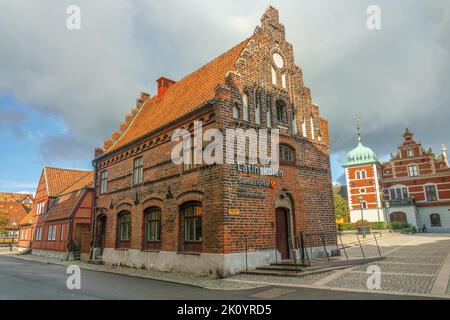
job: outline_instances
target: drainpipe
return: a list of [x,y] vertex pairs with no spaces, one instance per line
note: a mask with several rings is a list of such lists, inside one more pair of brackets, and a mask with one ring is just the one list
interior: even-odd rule
[[95,243],[95,234],[96,222],[95,224],[96,218],[96,201],[97,183],[97,179],[98,169],[97,162],[94,160],[92,164],[94,168],[94,182],[93,201],[93,205],[91,215],[92,219],[91,224],[91,244],[92,242],[90,253],[90,259],[94,259],[93,258]]

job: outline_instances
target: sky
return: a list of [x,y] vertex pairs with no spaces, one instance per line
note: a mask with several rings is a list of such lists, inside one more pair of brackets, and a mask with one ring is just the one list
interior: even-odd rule
[[[195,70],[252,34],[269,2],[257,0],[182,0],[150,1],[137,0],[33,1],[0,0],[0,143],[2,154],[0,161],[0,192],[34,192],[44,165],[71,168],[90,169],[94,151],[121,123],[142,90],[155,95],[157,79],[162,75],[176,80]],[[408,127],[427,149],[430,145],[439,154],[442,144],[450,145],[450,0],[341,0],[274,0],[269,3],[279,9],[281,23],[285,24],[287,40],[293,44],[296,63],[302,67],[305,84],[311,89],[314,102],[319,104],[321,114],[329,120],[333,180],[343,182],[343,164],[347,152],[356,146],[355,117],[360,116],[364,144],[372,148],[383,161],[401,143],[403,130]],[[81,10],[81,30],[69,30],[66,26],[68,5],[78,5]],[[381,30],[369,30],[366,26],[368,5],[378,5],[381,10]]]

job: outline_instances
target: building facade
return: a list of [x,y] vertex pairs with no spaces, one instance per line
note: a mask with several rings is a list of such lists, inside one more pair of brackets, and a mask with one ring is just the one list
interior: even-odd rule
[[7,224],[0,228],[0,245],[5,245],[13,243],[17,245],[19,238],[19,224],[24,217],[32,210],[33,204],[33,194],[17,193],[0,193],[0,221],[4,222]]
[[80,258],[88,261],[90,251],[93,202],[93,183],[94,177],[92,171],[87,171],[44,167],[36,192],[34,209],[20,223],[19,247],[22,252],[31,249],[32,254],[62,259],[76,259]]
[[360,143],[357,148],[351,151],[347,157],[347,162],[345,166],[352,222],[359,221],[363,215],[365,220],[409,223],[417,228],[424,229],[433,232],[450,232],[450,170],[445,146],[443,146],[441,155],[436,156],[431,149],[425,150],[420,143],[413,140],[413,133],[407,129],[403,135],[403,140],[396,153],[392,153],[389,161],[380,164],[374,152]]
[[[103,260],[106,264],[201,274],[225,275],[245,270],[246,260],[249,268],[268,264],[278,259],[292,259],[298,244],[297,237],[300,232],[336,232],[333,208],[332,184],[329,161],[328,122],[320,117],[318,106],[312,102],[310,90],[304,85],[302,71],[295,63],[292,45],[286,41],[284,26],[280,24],[278,11],[270,6],[261,18],[261,23],[252,36],[178,82],[163,78],[159,78],[157,94],[153,97],[143,92],[137,103],[120,127],[96,152],[94,163],[96,171],[96,196],[94,226],[94,256]],[[181,127],[191,133],[206,134],[208,129],[217,129],[224,133],[228,129],[280,130],[280,165],[278,170],[261,164],[220,164],[216,163],[178,164],[173,162],[171,155],[178,142],[171,139],[174,132]],[[202,142],[201,152],[208,150],[208,143]],[[225,142],[219,142],[222,147],[226,149]],[[183,156],[192,157],[194,151]]]

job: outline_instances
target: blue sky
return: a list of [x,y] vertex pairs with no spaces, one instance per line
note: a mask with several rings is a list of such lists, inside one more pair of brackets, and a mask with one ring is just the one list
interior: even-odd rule
[[76,160],[58,159],[59,157],[50,157],[46,156],[43,145],[49,136],[59,135],[63,136],[67,133],[67,128],[63,121],[57,116],[53,114],[40,111],[33,106],[29,106],[19,102],[9,95],[4,94],[0,96],[0,114],[2,119],[0,121],[0,144],[3,151],[3,155],[0,161],[0,191],[5,192],[35,192],[40,176],[42,169],[44,165],[51,166],[73,168],[90,169],[90,163],[89,154],[86,154],[85,159]]
[[[42,0],[0,1],[0,147],[3,152],[0,161],[0,191],[34,191],[43,166],[90,169],[94,148],[119,127],[142,90],[154,96],[156,89],[155,80],[162,76],[177,80],[197,69],[252,34],[267,6],[266,2],[258,0],[188,0],[145,1],[141,0]],[[356,146],[354,118],[361,117],[364,143],[375,151],[384,161],[402,140],[401,135],[407,126],[425,148],[432,147],[436,154],[440,153],[441,144],[450,144],[450,91],[450,0],[377,0],[381,13],[381,30],[373,31],[367,29],[367,7],[374,2],[370,0],[272,0],[271,4],[277,8],[286,30],[286,40],[293,44],[296,65],[302,68],[305,85],[311,89],[313,101],[319,105],[321,115],[329,121],[333,181],[342,181],[342,166],[346,153]],[[81,29],[74,31],[66,28],[67,10],[68,5],[78,5],[81,10]],[[178,10],[167,10],[169,6]]]

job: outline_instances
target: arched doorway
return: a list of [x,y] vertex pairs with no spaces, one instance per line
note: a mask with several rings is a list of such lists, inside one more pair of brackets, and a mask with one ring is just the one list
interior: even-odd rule
[[407,218],[405,213],[403,212],[393,212],[391,213],[390,214],[390,221],[393,222],[403,223],[407,223]]
[[290,196],[288,191],[285,190],[280,193],[276,200],[275,209],[276,241],[277,250],[280,254],[282,259],[286,260],[291,258],[291,248],[290,243],[291,235],[295,233],[294,228],[293,207],[292,200]]
[[100,254],[102,254],[102,252],[105,246],[106,230],[107,216],[103,214],[104,215],[100,215],[97,219],[96,241],[96,247],[100,249]]

